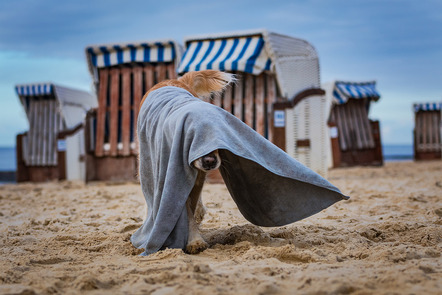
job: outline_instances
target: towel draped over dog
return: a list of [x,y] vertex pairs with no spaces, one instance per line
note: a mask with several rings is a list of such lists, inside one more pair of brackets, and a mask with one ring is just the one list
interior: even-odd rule
[[150,93],[141,107],[138,118],[138,129],[140,169],[139,173],[141,188],[147,203],[148,213],[144,223],[131,237],[131,241],[136,248],[145,248],[144,256],[166,248],[178,248],[185,249],[188,237],[186,201],[194,185],[198,171],[190,164],[195,160],[218,149],[222,163],[220,171],[228,190],[243,216],[253,224],[266,227],[286,225],[312,215],[343,199],[347,198],[334,186],[322,177],[292,158],[227,111],[196,98],[182,88],[167,86],[158,89]]

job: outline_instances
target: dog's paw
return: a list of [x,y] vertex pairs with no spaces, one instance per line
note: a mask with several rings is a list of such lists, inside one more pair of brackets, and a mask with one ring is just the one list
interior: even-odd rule
[[196,239],[198,240],[194,240],[186,245],[186,252],[190,254],[197,254],[203,251],[209,247],[208,243],[206,242],[202,239]]

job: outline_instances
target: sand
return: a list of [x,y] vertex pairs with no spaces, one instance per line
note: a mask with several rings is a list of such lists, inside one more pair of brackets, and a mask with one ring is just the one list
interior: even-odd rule
[[141,252],[129,243],[130,236],[141,224],[145,215],[145,204],[138,183],[93,183],[88,185],[78,182],[57,182],[41,184],[0,185],[0,294],[442,294],[442,161],[420,163],[405,162],[389,163],[380,168],[352,168],[331,170],[329,180],[352,198],[348,201],[343,201],[305,220],[281,228],[261,228],[248,223],[241,215],[223,185],[206,185],[202,195],[208,211],[201,230],[211,247],[198,255],[188,255],[177,249],[168,249],[146,257],[137,256]]

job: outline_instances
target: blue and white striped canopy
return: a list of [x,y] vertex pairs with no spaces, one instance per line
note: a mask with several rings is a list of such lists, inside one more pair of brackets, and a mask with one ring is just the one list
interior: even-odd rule
[[161,62],[173,62],[177,57],[177,44],[173,41],[164,41],[160,42],[148,42],[136,43],[120,44],[96,46],[90,46],[86,48],[86,53],[91,66],[100,68],[135,62],[146,62],[150,63]]
[[254,36],[246,36],[226,37],[191,40],[186,41],[186,50],[184,54],[180,65],[178,69],[178,73],[211,69],[225,71],[240,71],[257,75],[266,70],[270,70],[271,64],[271,60],[265,49],[265,43],[262,35],[256,35]]
[[376,82],[362,82],[364,83],[346,82],[339,81],[335,83],[333,90],[333,99],[336,104],[344,104],[351,98],[355,99],[359,99],[368,98],[376,101],[380,98],[380,94],[377,91],[375,87]]
[[442,109],[442,102],[434,102],[432,103],[417,103],[413,105],[414,109],[415,112],[422,111],[441,111]]
[[40,83],[38,84],[33,84],[19,85],[15,86],[16,91],[19,96],[34,96],[51,95],[53,92],[53,85],[49,83]]

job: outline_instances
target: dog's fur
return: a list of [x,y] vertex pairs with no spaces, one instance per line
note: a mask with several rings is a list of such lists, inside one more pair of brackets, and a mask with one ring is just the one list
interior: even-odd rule
[[[198,175],[194,186],[187,200],[186,205],[188,216],[189,236],[186,248],[187,252],[193,254],[199,253],[208,247],[208,245],[199,233],[198,227],[204,216],[205,210],[200,197],[203,185],[208,171],[216,169],[222,164],[217,150],[216,150],[192,162],[192,166],[198,169]],[[235,80],[234,75],[214,70],[203,70],[205,71],[190,72],[177,79],[167,80],[159,83],[152,87],[144,96],[140,104],[141,107],[149,93],[162,87],[171,86],[182,88],[190,92],[194,97],[204,98],[209,96],[213,93],[221,93],[226,86]]]

